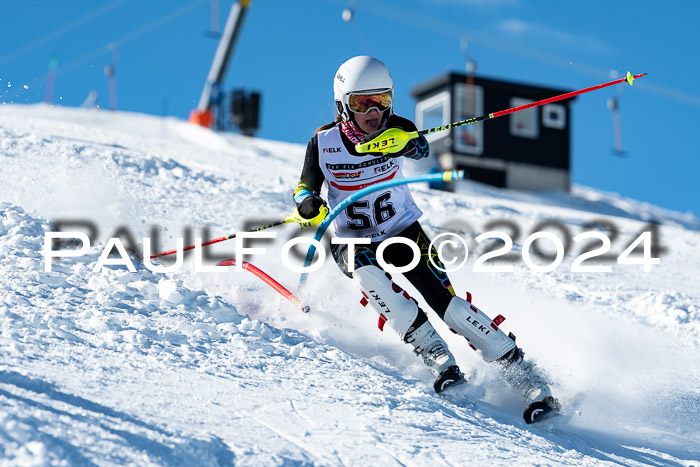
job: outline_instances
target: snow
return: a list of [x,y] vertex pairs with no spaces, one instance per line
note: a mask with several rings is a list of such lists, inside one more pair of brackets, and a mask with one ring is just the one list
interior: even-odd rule
[[[513,332],[526,352],[548,375],[565,411],[562,417],[528,427],[521,419],[522,403],[496,372],[440,322],[436,323],[471,382],[451,396],[435,396],[429,372],[391,330],[377,331],[375,311],[359,306],[360,294],[329,259],[299,295],[312,309],[305,315],[248,272],[195,272],[191,255],[181,269],[166,273],[151,272],[134,256],[135,273],[115,265],[93,272],[107,240],[116,232],[128,233],[139,248],[144,237],[152,237],[157,251],[173,248],[177,237],[221,236],[288,216],[304,155],[304,146],[212,132],[177,120],[129,113],[36,106],[4,105],[0,112],[0,465],[389,465],[552,465],[697,465],[700,461],[700,286],[697,280],[700,248],[700,221],[689,213],[678,213],[587,187],[575,186],[571,194],[504,191],[463,181],[454,194],[415,184],[411,190],[425,214],[422,223],[431,235],[461,229],[472,251],[464,269],[450,274],[457,293],[472,292],[476,305],[492,316],[504,314],[503,330]],[[618,231],[609,253],[618,254],[652,221],[658,223],[662,262],[646,274],[641,266],[610,263],[611,273],[570,272],[581,245],[572,245],[562,264],[552,273],[535,273],[520,260],[512,261],[513,272],[473,273],[475,258],[484,251],[473,236],[494,229],[512,233],[516,255],[541,222],[554,221],[546,230],[556,233],[564,226],[572,237],[604,221]],[[98,230],[87,255],[54,261],[51,272],[44,271],[44,234],[56,220],[85,220]],[[249,260],[293,291],[299,275],[282,267],[279,253],[284,242],[300,232],[297,226],[276,227],[277,239],[260,243],[268,253]],[[222,259],[234,256],[233,241],[209,246],[205,254]]]

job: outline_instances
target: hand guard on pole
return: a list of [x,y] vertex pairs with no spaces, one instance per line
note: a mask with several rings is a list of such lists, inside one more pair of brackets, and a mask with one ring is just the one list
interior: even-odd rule
[[[362,140],[359,146],[368,148],[371,154],[379,155],[386,154],[391,154],[392,157],[408,157],[417,160],[427,157],[429,154],[429,146],[425,137],[417,134],[414,136],[399,128],[391,128],[387,130],[380,130],[367,135]],[[380,141],[384,142],[388,141],[391,143],[386,145],[383,143],[377,148],[373,148],[373,142],[381,136]]]
[[380,130],[365,136],[361,142],[355,146],[358,153],[379,155],[386,154],[391,154],[398,157],[411,140],[420,136],[418,131],[411,132],[407,132],[399,128],[390,128],[386,130]]

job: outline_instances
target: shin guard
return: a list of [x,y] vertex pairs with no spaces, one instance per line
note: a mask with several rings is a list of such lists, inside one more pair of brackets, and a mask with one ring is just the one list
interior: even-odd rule
[[415,353],[421,357],[434,374],[438,375],[451,366],[456,365],[455,361],[446,344],[428,320],[425,314],[418,306],[415,300],[393,282],[386,272],[375,266],[369,265],[360,268],[354,272],[354,279],[359,285],[365,295],[367,300],[380,315],[380,323],[386,323],[398,334],[403,341],[412,345]]
[[444,316],[444,321],[453,331],[467,339],[472,347],[479,351],[483,359],[489,362],[497,360],[505,355],[515,347],[515,342],[500,329],[496,323],[483,312],[469,302],[455,296],[450,302]]

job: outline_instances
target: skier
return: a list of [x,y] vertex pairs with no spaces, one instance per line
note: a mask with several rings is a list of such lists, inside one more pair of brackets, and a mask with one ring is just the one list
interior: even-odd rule
[[[334,236],[344,238],[368,238],[372,243],[355,245],[350,249],[347,244],[333,244],[330,251],[341,270],[357,284],[364,295],[363,304],[371,303],[379,314],[380,330],[386,323],[407,343],[411,345],[436,377],[434,388],[437,393],[464,382],[464,378],[445,342],[436,331],[415,299],[409,297],[377,263],[376,251],[382,241],[394,237],[402,237],[416,243],[423,259],[412,270],[403,273],[427,303],[452,330],[465,338],[484,360],[498,363],[507,381],[521,392],[529,407],[532,402],[546,403],[545,411],[558,410],[559,405],[543,378],[536,372],[534,365],[524,360],[524,353],[515,343],[515,336],[506,334],[482,311],[473,305],[469,293],[466,300],[456,296],[447,274],[431,265],[427,257],[438,258],[418,220],[422,215],[406,184],[367,194],[349,206],[333,220]],[[342,64],[335,75],[333,85],[337,116],[335,121],[320,127],[308,143],[303,170],[294,197],[299,215],[308,221],[303,225],[310,227],[318,225],[328,213],[328,207],[320,195],[323,182],[327,183],[329,205],[331,209],[355,191],[384,180],[402,177],[403,158],[420,159],[429,156],[429,144],[423,136],[410,141],[400,153],[383,155],[356,153],[355,145],[368,139],[368,135],[384,129],[398,127],[405,131],[416,131],[412,122],[393,113],[393,80],[385,65],[378,59],[367,56],[356,56]],[[409,245],[394,243],[383,251],[383,260],[397,267],[407,266],[414,255]]]

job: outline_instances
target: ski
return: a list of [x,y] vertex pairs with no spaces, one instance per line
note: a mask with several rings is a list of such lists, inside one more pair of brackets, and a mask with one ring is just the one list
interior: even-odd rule
[[523,413],[523,418],[527,424],[532,424],[555,416],[560,413],[553,409],[550,405],[543,401],[537,401],[528,405]]

